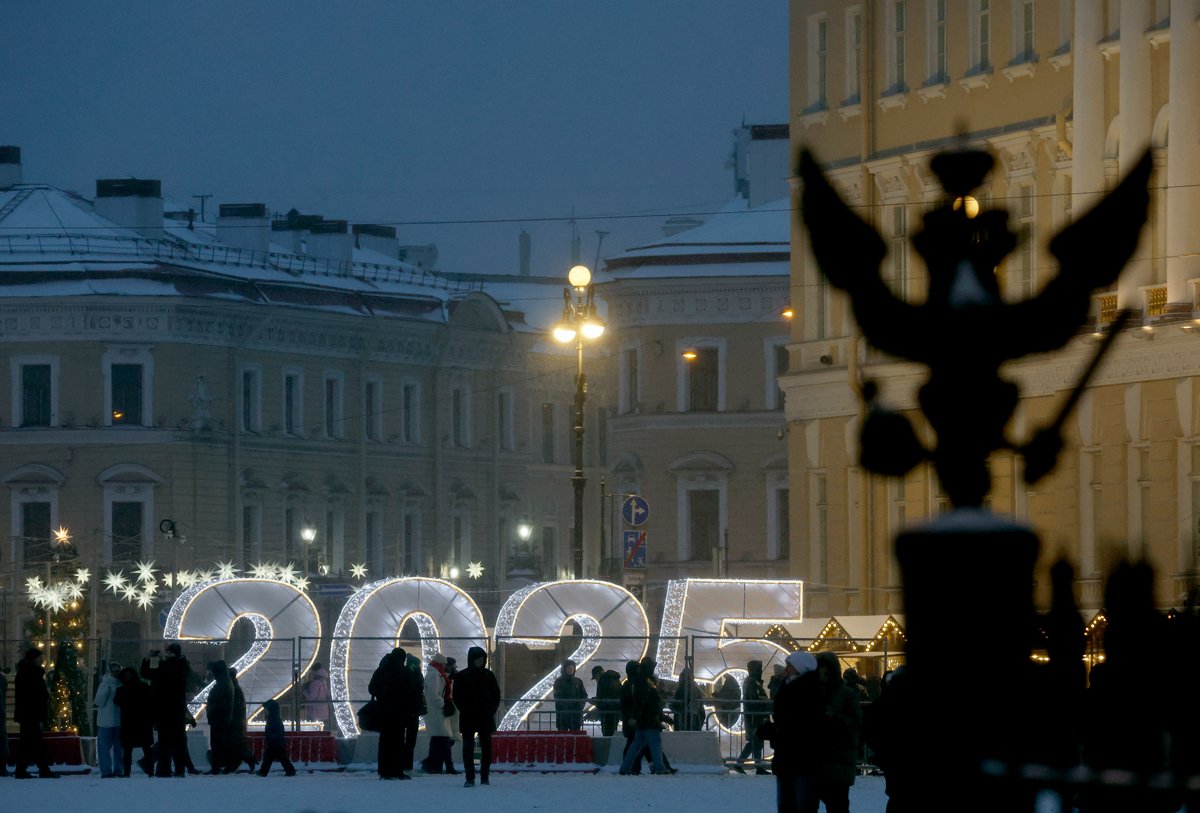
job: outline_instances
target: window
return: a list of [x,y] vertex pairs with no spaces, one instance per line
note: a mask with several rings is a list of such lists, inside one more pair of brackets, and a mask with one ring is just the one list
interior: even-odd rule
[[514,449],[513,426],[513,396],[512,391],[506,388],[501,390],[497,393],[497,431],[499,447],[504,450],[510,450]]
[[768,485],[767,505],[768,515],[768,558],[775,560],[786,560],[790,558],[790,523],[789,490],[786,475],[781,475]]
[[846,85],[847,103],[854,104],[861,102],[861,91],[860,72],[862,45],[862,15],[860,7],[856,6],[847,11],[846,18],[847,41],[846,46]]
[[365,528],[361,543],[353,558],[354,563],[363,562],[369,565],[371,572],[381,575],[384,571],[383,552],[383,514],[377,505],[368,509],[365,515]]
[[260,505],[244,505],[242,511],[242,523],[243,561],[261,562],[263,558],[262,543],[262,509]]
[[893,293],[902,298],[906,298],[908,294],[908,282],[907,255],[908,251],[907,230],[907,214],[906,207],[901,204],[892,207],[891,241],[890,250],[891,278]]
[[949,78],[947,58],[947,12],[948,0],[932,0],[931,7],[931,16],[930,79],[931,84],[943,83],[947,82]]
[[991,70],[990,42],[991,25],[990,12],[990,0],[975,0],[973,8],[973,16],[971,33],[973,73],[986,72]]
[[143,373],[141,364],[112,364],[110,368],[111,384],[111,425],[142,426],[142,401]]
[[688,362],[687,373],[688,382],[687,387],[688,398],[687,407],[688,411],[716,411],[718,407],[719,379],[718,350],[714,347],[704,347],[695,349],[696,357]]
[[420,394],[419,385],[415,382],[404,382],[402,386],[402,438],[405,443],[416,444],[420,442],[419,424],[420,418]]
[[48,501],[20,502],[21,515],[21,527],[20,532],[23,548],[23,564],[28,565],[49,561],[51,553],[52,526],[52,504]]
[[23,427],[48,427],[52,425],[51,395],[52,385],[51,368],[49,364],[21,365],[21,419],[19,425]]
[[283,433],[290,435],[301,435],[303,422],[303,374],[297,371],[285,371],[283,382]]
[[810,110],[822,110],[828,108],[828,22],[824,14],[808,18],[808,38],[809,70],[808,89]]
[[376,378],[368,378],[364,385],[363,424],[364,428],[364,437],[368,440],[379,441],[383,439],[382,418],[382,394],[383,386],[381,381]]
[[318,542],[321,554],[324,558],[325,563],[329,565],[331,574],[344,572],[345,550],[344,521],[344,508],[339,501],[328,505],[325,512],[324,533],[325,542],[321,544],[320,536]]
[[324,433],[327,438],[339,438],[344,437],[344,415],[343,378],[339,373],[326,373],[324,381]]
[[452,531],[450,564],[464,567],[468,562],[472,554],[471,545],[471,519],[469,511],[464,507],[455,508],[452,520]]
[[416,574],[420,556],[418,532],[419,526],[418,516],[414,508],[409,507],[404,510],[401,522],[402,529],[399,540],[400,548],[398,559],[400,566],[400,573],[404,575]]
[[245,432],[261,432],[262,413],[261,404],[261,383],[262,379],[261,370],[254,368],[243,368],[241,375],[241,430]]
[[[296,507],[289,505],[284,509],[284,529],[281,559],[287,560],[292,552],[300,551],[298,516]],[[307,557],[309,551],[303,550],[301,555],[294,558],[303,558],[305,562],[305,573],[311,572]]]
[[1013,298],[1023,300],[1033,296],[1035,287],[1034,258],[1035,230],[1034,205],[1034,189],[1032,184],[1022,184],[1016,187],[1016,219],[1021,231],[1025,233],[1010,261],[1013,267],[1011,275],[1011,290]]
[[1033,0],[1019,0],[1014,6],[1014,13],[1016,17],[1014,31],[1016,40],[1014,50],[1016,54],[1013,62],[1030,61],[1036,59],[1035,36],[1035,5]]
[[906,0],[893,0],[890,6],[891,38],[890,59],[888,67],[888,77],[892,92],[902,92],[907,88],[906,79],[906,30],[907,26],[906,7]]
[[636,413],[639,409],[640,403],[639,370],[639,350],[635,347],[623,350],[619,358],[619,374],[620,378],[619,397],[619,406],[622,414]]
[[688,560],[693,561],[711,561],[715,549],[720,545],[720,492],[715,489],[689,489],[687,495]]
[[556,417],[554,404],[543,402],[541,415],[542,439],[542,463],[556,463]]
[[139,501],[113,501],[111,505],[111,546],[113,562],[133,562],[141,559],[142,554],[143,512],[144,504]]
[[470,401],[469,392],[465,387],[459,386],[452,389],[451,397],[452,421],[451,419],[452,441],[453,445],[462,448],[470,447]]

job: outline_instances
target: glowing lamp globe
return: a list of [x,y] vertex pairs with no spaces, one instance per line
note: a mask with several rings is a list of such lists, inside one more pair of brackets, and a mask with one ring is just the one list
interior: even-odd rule
[[603,322],[593,317],[588,319],[583,322],[580,329],[584,338],[590,340],[598,339],[605,331],[605,326]]
[[575,328],[565,323],[561,323],[553,327],[552,334],[556,341],[563,343],[568,343],[574,340],[576,336],[576,332]]
[[568,278],[570,285],[578,289],[585,288],[591,282],[591,274],[590,269],[583,265],[575,265],[568,271]]

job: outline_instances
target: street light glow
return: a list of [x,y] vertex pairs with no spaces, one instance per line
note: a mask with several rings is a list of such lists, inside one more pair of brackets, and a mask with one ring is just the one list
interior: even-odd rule
[[307,543],[312,543],[315,539],[317,535],[317,531],[314,527],[306,526],[301,529],[300,534],[303,541]]
[[594,317],[590,317],[583,322],[580,329],[582,334],[585,339],[592,340],[599,338],[605,331],[605,326],[603,322]]
[[591,271],[585,265],[575,265],[568,271],[568,280],[572,287],[578,289],[582,289],[587,287],[591,280]]
[[692,348],[686,348],[682,353],[682,358],[687,361],[691,361],[695,360],[699,356],[696,350]]
[[560,323],[553,328],[552,334],[556,341],[565,344],[574,341],[577,334],[575,328],[568,324],[564,323]]

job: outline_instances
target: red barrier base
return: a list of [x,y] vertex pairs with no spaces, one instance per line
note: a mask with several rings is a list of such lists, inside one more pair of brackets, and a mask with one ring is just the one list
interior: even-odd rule
[[491,769],[495,771],[556,771],[595,772],[600,768],[595,764],[592,737],[584,732],[505,731],[494,733],[492,737],[493,762]]
[[[91,770],[84,761],[80,737],[75,734],[55,732],[44,732],[43,742],[48,762],[57,772],[72,773],[87,773]],[[15,759],[20,747],[18,734],[8,734],[8,765],[15,765]]]
[[[302,732],[287,732],[286,739],[290,759],[295,763],[329,763],[334,765],[338,763],[337,741],[332,731],[306,731]],[[247,738],[257,761],[261,761],[264,745],[264,732],[248,732]]]

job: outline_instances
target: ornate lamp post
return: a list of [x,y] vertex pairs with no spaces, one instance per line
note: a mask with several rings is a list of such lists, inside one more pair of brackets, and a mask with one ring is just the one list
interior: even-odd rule
[[586,399],[587,384],[583,366],[583,342],[598,339],[605,331],[604,322],[597,316],[590,270],[584,265],[575,265],[568,273],[569,286],[564,288],[564,308],[562,320],[553,328],[553,337],[563,345],[575,341],[577,356],[574,434],[574,453],[575,471],[573,476],[574,498],[573,577],[583,578],[583,498],[586,481],[583,470],[584,407]]
[[300,530],[300,536],[304,543],[305,558],[304,567],[306,575],[311,577],[313,575],[311,569],[311,550],[317,535],[317,530],[309,524],[306,523]]

